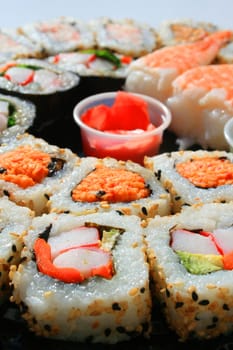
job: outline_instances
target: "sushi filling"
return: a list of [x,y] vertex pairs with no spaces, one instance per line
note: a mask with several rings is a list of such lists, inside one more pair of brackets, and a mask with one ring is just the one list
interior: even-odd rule
[[98,276],[109,279],[112,278],[115,272],[112,255],[111,251],[116,243],[118,236],[122,233],[121,229],[106,227],[98,227],[94,225],[88,224],[85,226],[77,227],[69,231],[62,232],[56,236],[50,237],[49,234],[51,227],[47,228],[44,233],[40,234],[39,238],[35,241],[34,248],[35,257],[38,269],[42,273],[66,283],[79,283],[93,276]]
[[0,132],[16,124],[16,108],[13,104],[6,100],[2,99],[0,101]]
[[0,180],[11,182],[15,184],[24,189],[35,185],[42,182],[46,178],[54,175],[63,168],[64,164],[63,160],[58,158],[52,157],[48,154],[34,149],[29,146],[22,146],[13,150],[0,155]]
[[188,180],[197,187],[202,188],[215,188],[222,185],[226,185],[233,184],[233,165],[230,160],[224,157],[220,158],[204,157],[206,158],[199,158],[191,159],[187,161],[176,164],[176,170],[180,175]]
[[78,202],[98,202],[105,201],[109,203],[128,202],[145,198],[150,196],[151,192],[142,176],[134,172],[128,170],[116,168],[112,168],[101,166],[95,169],[84,178],[73,190],[71,194],[73,201]]
[[199,230],[195,231],[191,231],[184,229],[173,229],[170,233],[170,246],[177,254],[181,263],[189,273],[201,275],[220,270],[233,270],[233,227],[229,227],[227,228],[219,228],[212,231],[214,232],[210,232]]
[[48,70],[46,68],[33,65],[14,62],[9,62],[4,66],[0,68],[0,76],[8,80],[15,85],[24,87],[25,86],[30,87],[30,89],[40,91],[45,91],[51,88],[49,86],[55,87],[58,89],[63,87],[64,83],[60,77],[56,72]]

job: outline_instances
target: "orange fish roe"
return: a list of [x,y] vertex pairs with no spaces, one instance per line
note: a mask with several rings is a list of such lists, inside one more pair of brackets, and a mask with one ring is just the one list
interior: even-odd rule
[[224,99],[228,100],[232,100],[233,105],[233,64],[223,64],[219,65],[215,64],[217,65],[202,66],[194,68],[188,71],[176,79],[176,86],[179,90],[183,90],[196,87],[200,87],[202,89],[209,91],[215,88],[218,89],[224,89],[225,94]]
[[207,157],[205,158],[201,158],[191,159],[185,162],[180,163],[176,164],[176,169],[179,174],[183,177],[187,179],[197,187],[206,188],[215,188],[222,185],[233,184],[233,165],[228,159],[224,158],[215,158]]
[[99,167],[93,171],[76,186],[72,192],[72,199],[75,201],[89,202],[106,201],[110,203],[121,202],[127,202],[136,200],[150,196],[150,189],[146,185],[143,177],[138,174],[124,169],[103,167]]
[[220,48],[229,41],[232,35],[230,31],[220,31],[209,35],[202,40],[192,43],[174,46],[166,47],[162,48],[144,56],[141,59],[142,63],[146,66],[154,68],[169,68],[176,69],[179,74],[191,68],[196,66],[210,64],[213,60],[217,54]]
[[13,150],[0,155],[0,179],[6,181],[11,182],[16,184],[22,188],[26,188],[34,185],[41,182],[48,174],[48,166],[51,161],[51,159],[49,155],[43,152],[34,149],[29,146],[21,146]]

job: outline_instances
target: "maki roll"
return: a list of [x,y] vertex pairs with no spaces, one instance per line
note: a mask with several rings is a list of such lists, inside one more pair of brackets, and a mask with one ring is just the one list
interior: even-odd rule
[[215,202],[230,202],[233,198],[233,178],[232,173],[233,161],[233,157],[232,153],[221,151],[202,151],[204,150],[191,151],[186,151],[169,152],[151,158],[147,157],[145,161],[145,166],[154,172],[155,175],[163,187],[168,190],[171,195],[172,205],[172,211],[176,213],[181,210],[182,207],[197,204]]
[[9,142],[14,139],[17,135],[23,134],[24,132],[28,131],[33,124],[34,120],[36,116],[36,109],[34,104],[28,101],[9,95],[0,94],[0,144]]
[[19,28],[21,33],[27,37],[33,42],[43,47],[45,52],[46,56],[57,54],[63,52],[67,52],[79,49],[91,48],[95,47],[95,39],[94,34],[89,24],[85,22],[75,19],[71,17],[62,16],[60,17],[45,21],[40,21],[25,25]]
[[64,119],[73,109],[74,105],[77,101],[78,97],[79,85],[80,79],[77,74],[59,69],[45,61],[31,58],[32,59],[20,59],[6,62],[0,66],[0,93],[13,95],[30,101],[36,105],[36,117],[30,132],[36,136],[44,138],[51,143],[57,143],[54,138],[54,128],[51,132],[51,135],[47,135],[45,129],[49,126],[54,125],[55,121],[61,121],[65,123]]
[[158,217],[151,219],[145,231],[146,239],[148,246],[148,254],[153,284],[153,300],[160,303],[168,325],[178,336],[179,340],[184,341],[197,339],[202,340],[209,339],[232,333],[233,329],[232,317],[233,309],[233,266],[232,262],[233,250],[232,240],[233,236],[232,215],[233,203],[209,203],[202,205],[190,207],[175,215],[168,217]]
[[21,58],[40,58],[44,56],[42,48],[38,45],[32,42],[22,35],[15,30],[10,29],[6,29],[0,28],[0,40],[1,44],[0,49],[0,64],[9,60]]
[[119,54],[107,49],[88,49],[86,50],[81,50],[73,52],[67,52],[48,57],[48,62],[59,68],[78,74],[81,78],[80,85],[80,93],[83,98],[98,93],[119,90],[123,88],[127,74],[129,65],[133,58],[130,56]]
[[1,232],[0,237],[0,307],[9,299],[10,293],[9,276],[9,272],[11,267],[19,264],[20,260],[20,256],[23,246],[23,237],[26,233],[30,225],[34,215],[30,209],[18,206],[14,202],[9,201],[7,197],[2,197],[0,200],[0,228]]
[[150,52],[154,51],[157,47],[157,35],[155,29],[149,25],[138,22],[132,19],[121,19],[123,20],[112,19],[105,17],[90,21],[90,26],[91,25],[95,34],[96,42],[97,47],[101,49],[108,49],[120,54],[127,55],[134,57],[134,58],[142,56]]
[[49,144],[45,141],[28,134],[18,135],[16,140],[0,147],[0,196],[7,195],[10,200],[20,205],[29,207],[37,216],[46,211],[46,205],[50,196],[59,189],[66,176],[69,176],[71,170],[78,161],[78,157],[68,149],[61,148]]
[[157,31],[159,40],[161,46],[173,46],[182,44],[187,43],[195,42],[202,39],[208,35],[218,30],[219,30],[217,26],[209,22],[205,22],[195,21],[191,19],[179,19],[175,20],[170,20],[162,22],[159,27]]
[[113,344],[119,342],[129,340],[139,335],[147,337],[150,333],[151,307],[151,297],[149,287],[149,272],[142,235],[142,229],[140,225],[140,219],[134,216],[122,217],[116,213],[109,213],[93,214],[86,216],[74,216],[70,214],[53,214],[43,215],[34,219],[30,230],[25,238],[25,247],[22,257],[22,262],[17,270],[13,267],[10,274],[13,293],[11,300],[19,305],[23,317],[27,322],[31,331],[39,336],[76,342]]
[[80,215],[96,212],[116,211],[123,215],[136,215],[142,218],[152,217],[156,215],[166,215],[170,213],[170,196],[164,189],[151,171],[136,163],[129,161],[124,162],[109,158],[100,159],[93,157],[80,158],[80,166],[74,168],[71,174],[60,190],[50,197],[48,207],[50,211],[61,212],[68,212]]

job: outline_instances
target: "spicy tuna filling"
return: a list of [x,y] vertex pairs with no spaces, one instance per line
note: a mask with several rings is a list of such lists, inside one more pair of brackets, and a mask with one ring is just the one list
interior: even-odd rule
[[222,185],[233,184],[233,164],[226,158],[218,158],[206,157],[204,158],[199,158],[191,159],[187,161],[176,164],[176,170],[180,175],[188,180],[193,184],[198,187],[203,188],[215,188]]
[[55,158],[51,158],[50,154],[37,150],[36,150],[29,146],[21,146],[13,150],[0,155],[0,179],[5,181],[14,183],[22,188],[27,188],[34,185],[42,182],[46,176],[50,176],[57,170],[63,167],[63,161]]
[[123,202],[128,202],[148,197],[150,194],[150,190],[146,184],[142,176],[134,172],[123,169],[103,167],[99,167],[86,176],[72,191],[72,199],[77,202],[79,201],[84,202],[93,202],[106,201],[110,203]]

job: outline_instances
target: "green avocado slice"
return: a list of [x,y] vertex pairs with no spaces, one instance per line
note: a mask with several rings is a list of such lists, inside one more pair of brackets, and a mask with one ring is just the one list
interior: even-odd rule
[[224,268],[223,265],[222,256],[220,255],[213,255],[209,254],[205,255],[201,254],[196,254],[180,251],[176,252],[179,257],[182,264],[183,264],[189,273],[200,275],[209,273],[220,270]]

